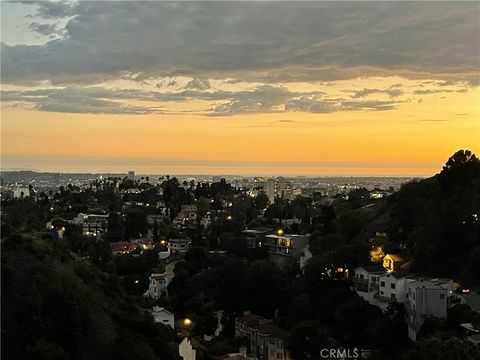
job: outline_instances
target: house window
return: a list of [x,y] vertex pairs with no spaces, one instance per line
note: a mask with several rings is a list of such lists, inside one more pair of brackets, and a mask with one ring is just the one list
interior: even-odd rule
[[396,300],[396,294],[392,293],[391,296],[391,300]]
[[383,281],[381,281],[380,284],[381,287],[385,287],[385,282]]
[[395,289],[395,283],[392,283],[391,285],[391,289]]
[[440,299],[444,299],[445,297],[445,295],[444,294],[440,294]]
[[375,282],[377,281],[377,277],[372,276],[372,282],[376,283]]
[[384,295],[384,291],[380,291],[380,294],[383,295]]

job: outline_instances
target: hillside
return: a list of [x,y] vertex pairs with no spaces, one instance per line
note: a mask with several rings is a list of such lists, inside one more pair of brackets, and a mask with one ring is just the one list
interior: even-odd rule
[[173,332],[162,325],[157,325],[127,298],[119,286],[117,278],[98,271],[94,266],[84,262],[69,251],[63,240],[43,240],[24,236],[12,235],[2,245],[1,265],[2,279],[2,359],[8,360],[19,359],[160,359],[176,359],[177,349]]
[[400,191],[391,196],[380,213],[370,224],[384,224],[390,240],[386,247],[402,252],[412,260],[412,269],[420,273],[457,278],[473,285],[479,285],[480,273],[478,262],[480,255],[480,161],[468,151],[459,151],[450,158],[440,173],[430,178],[405,184]]

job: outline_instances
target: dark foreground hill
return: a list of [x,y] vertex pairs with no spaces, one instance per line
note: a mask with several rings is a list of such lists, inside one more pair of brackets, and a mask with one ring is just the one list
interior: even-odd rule
[[157,325],[126,297],[119,286],[116,277],[100,272],[93,266],[82,261],[70,252],[62,240],[45,240],[24,236],[10,236],[2,245],[1,267],[2,277],[2,347],[1,354],[3,360],[18,359],[72,359],[177,359],[177,349],[173,332],[162,325]]

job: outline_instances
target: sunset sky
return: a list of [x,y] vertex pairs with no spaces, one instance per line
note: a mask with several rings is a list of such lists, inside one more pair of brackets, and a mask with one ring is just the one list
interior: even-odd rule
[[19,168],[66,172],[102,172],[168,174],[384,175],[429,176],[438,172],[449,156],[459,149],[470,149],[480,156],[480,2],[307,2],[303,3],[281,2],[100,2],[1,2],[1,55],[2,69],[1,151],[2,169]]

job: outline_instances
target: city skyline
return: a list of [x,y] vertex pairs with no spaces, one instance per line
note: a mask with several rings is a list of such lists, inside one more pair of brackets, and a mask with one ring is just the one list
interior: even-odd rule
[[469,149],[478,155],[480,151],[479,22],[480,4],[472,2],[408,3],[279,3],[37,2],[2,2],[2,168],[22,168],[64,172],[123,173],[132,168],[138,173],[163,174],[203,174],[341,176],[431,176],[438,172],[449,156],[460,149]]

